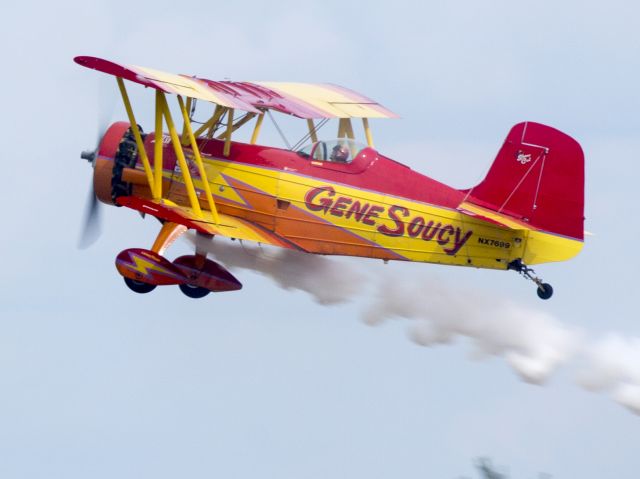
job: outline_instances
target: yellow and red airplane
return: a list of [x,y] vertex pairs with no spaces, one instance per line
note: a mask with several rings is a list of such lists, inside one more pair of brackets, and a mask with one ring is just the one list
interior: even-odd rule
[[[382,155],[374,147],[369,119],[398,117],[375,101],[348,89],[329,84],[213,81],[197,77],[163,72],[144,67],[123,65],[99,58],[83,56],[74,58],[79,65],[115,76],[129,120],[110,125],[95,151],[83,152],[82,157],[93,164],[94,197],[105,203],[131,208],[159,219],[162,225],[151,249],[134,248],[122,251],[116,258],[116,267],[130,289],[143,294],[160,285],[178,285],[188,297],[202,297],[212,291],[240,290],[240,281],[201,251],[169,261],[163,254],[176,238],[190,229],[206,239],[221,236],[325,255],[343,255],[517,271],[535,282],[538,296],[547,300],[553,293],[552,287],[534,275],[530,265],[571,259],[583,247],[584,157],[580,145],[568,135],[539,123],[523,122],[513,126],[483,182],[472,188],[458,191]],[[264,117],[277,112],[306,120],[308,132],[296,147],[285,149],[257,144]],[[155,89],[155,132],[145,134],[135,119],[125,80]],[[321,126],[333,119],[337,120],[337,138],[322,140],[318,135]],[[195,125],[194,110],[204,102],[212,105],[206,121]],[[249,142],[233,141],[234,133],[245,125],[252,126]],[[167,94],[176,95],[181,132],[172,115]],[[362,119],[363,142],[357,141],[352,119]]]

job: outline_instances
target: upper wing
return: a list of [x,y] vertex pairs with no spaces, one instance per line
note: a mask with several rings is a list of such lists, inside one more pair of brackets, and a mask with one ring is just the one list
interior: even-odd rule
[[128,207],[146,214],[150,214],[162,220],[178,223],[202,233],[224,236],[230,238],[257,242],[285,248],[299,248],[272,232],[252,222],[225,214],[217,213],[220,221],[217,225],[213,220],[199,217],[188,207],[180,206],[166,200],[157,200],[145,199],[133,196],[124,196],[117,199],[119,205]]
[[371,99],[352,90],[337,85],[326,83],[302,83],[280,82],[257,82],[256,84],[270,89],[278,93],[283,97],[299,103],[310,105],[317,113],[307,118],[399,118],[396,114]]
[[204,82],[195,78],[160,71],[144,67],[118,64],[110,61],[94,57],[81,56],[74,58],[75,62],[88,68],[96,70],[162,91],[199,99],[215,103],[230,108],[237,108],[252,112],[259,112],[251,104],[224,93],[220,93],[211,88]]
[[226,107],[257,113],[261,110],[272,109],[302,118],[397,118],[398,116],[375,101],[347,88],[325,83],[248,82],[216,81],[184,75],[173,74],[145,67],[118,64],[107,60],[88,56],[78,56],[73,60],[80,65],[166,92],[204,100]]

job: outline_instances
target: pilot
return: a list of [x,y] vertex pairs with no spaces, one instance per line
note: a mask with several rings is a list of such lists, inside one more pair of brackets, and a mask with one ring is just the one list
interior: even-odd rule
[[335,162],[342,163],[347,163],[349,156],[349,150],[346,145],[340,144],[334,145],[334,147],[330,156],[330,160]]

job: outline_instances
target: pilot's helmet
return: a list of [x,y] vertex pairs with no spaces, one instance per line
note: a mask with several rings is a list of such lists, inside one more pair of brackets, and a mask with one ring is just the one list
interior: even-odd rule
[[349,150],[346,145],[342,144],[338,144],[332,149],[331,160],[338,162],[347,162],[349,155]]

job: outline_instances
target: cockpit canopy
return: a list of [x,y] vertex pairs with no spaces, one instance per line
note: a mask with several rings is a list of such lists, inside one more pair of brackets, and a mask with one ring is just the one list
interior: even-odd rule
[[323,141],[319,141],[306,146],[297,152],[301,156],[317,161],[323,161],[346,164],[351,163],[363,149],[368,147],[366,145],[351,139],[345,138]]

